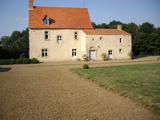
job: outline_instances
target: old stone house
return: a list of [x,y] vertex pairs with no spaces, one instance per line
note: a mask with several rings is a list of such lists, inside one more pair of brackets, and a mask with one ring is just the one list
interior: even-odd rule
[[131,35],[123,30],[121,25],[117,26],[117,29],[94,29],[91,22],[87,8],[81,8],[59,7],[39,7],[33,5],[33,0],[29,0],[29,40],[30,58],[36,58],[41,61],[68,61],[72,60],[81,59],[82,60],[84,55],[88,56],[90,60],[102,60],[102,53],[105,53],[109,59],[129,59],[131,51],[132,44],[131,43]]

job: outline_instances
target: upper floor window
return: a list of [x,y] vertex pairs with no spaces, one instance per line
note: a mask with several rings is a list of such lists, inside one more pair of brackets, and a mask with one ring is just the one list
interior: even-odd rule
[[76,49],[72,49],[72,57],[76,56],[77,54]]
[[49,32],[47,31],[45,31],[45,40],[48,40],[49,38]]
[[77,40],[78,38],[78,32],[74,32],[74,39]]
[[63,42],[62,36],[60,35],[58,35],[57,38],[57,42],[58,44],[62,44]]
[[100,37],[100,40],[104,39],[102,38],[104,37]]
[[46,16],[43,20],[43,24],[47,26],[48,25],[50,24],[50,21],[48,17]]
[[123,41],[123,39],[121,37],[119,40],[119,43],[122,43]]
[[48,55],[48,49],[42,49],[41,53],[42,51],[42,57],[47,57]]

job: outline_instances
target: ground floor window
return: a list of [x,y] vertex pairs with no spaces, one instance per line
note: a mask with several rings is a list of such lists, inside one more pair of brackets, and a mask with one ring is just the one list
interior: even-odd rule
[[72,57],[76,56],[77,52],[76,49],[72,49]]
[[122,53],[122,49],[119,49],[119,53]]
[[42,49],[41,53],[42,51],[42,57],[47,57],[48,55],[48,49]]

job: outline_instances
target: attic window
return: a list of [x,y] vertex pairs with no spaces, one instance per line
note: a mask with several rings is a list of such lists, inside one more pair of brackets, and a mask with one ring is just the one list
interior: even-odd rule
[[50,24],[50,19],[46,16],[43,20],[43,24],[47,26]]

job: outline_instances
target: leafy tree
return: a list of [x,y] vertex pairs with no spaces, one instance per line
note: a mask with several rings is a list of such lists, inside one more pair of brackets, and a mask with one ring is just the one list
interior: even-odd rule
[[154,25],[148,22],[146,22],[141,25],[140,26],[140,32],[142,32],[149,33],[149,34],[153,32],[154,30]]
[[30,56],[29,55],[29,36],[28,29],[25,30],[21,32],[17,31],[15,31],[10,35],[12,36],[3,36],[1,39],[1,48],[0,48],[2,52],[0,56],[0,59],[9,58],[17,58],[21,56],[26,57]]
[[92,22],[92,25],[94,29],[98,27],[97,26],[95,22]]
[[112,21],[108,24],[109,28],[117,28],[117,25],[123,25],[125,24],[119,21],[114,20]]

